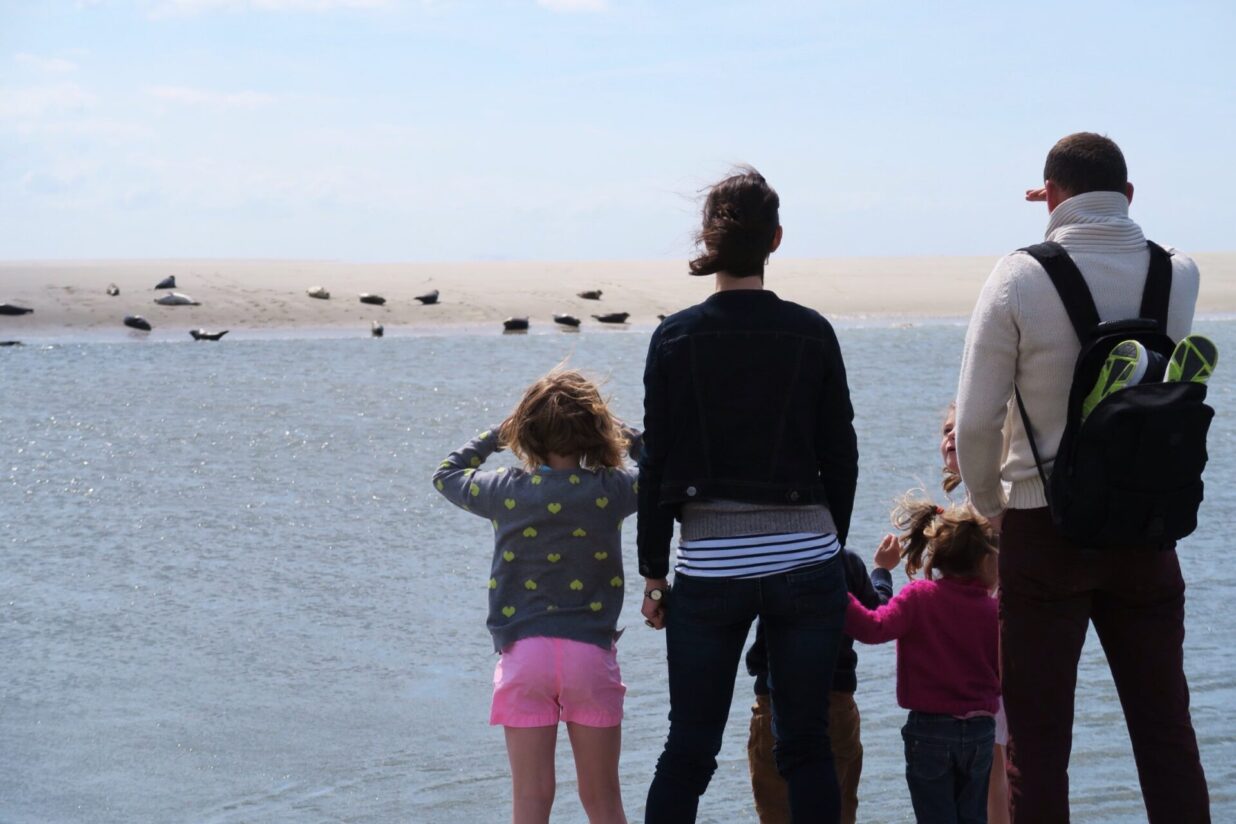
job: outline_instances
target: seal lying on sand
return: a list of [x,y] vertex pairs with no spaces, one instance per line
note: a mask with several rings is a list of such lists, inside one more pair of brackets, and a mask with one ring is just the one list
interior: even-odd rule
[[579,327],[581,323],[580,319],[570,314],[554,314],[553,317],[554,322],[561,325],[572,327]]
[[376,320],[372,322],[371,331],[371,336],[379,338],[384,336],[384,326]]
[[414,296],[414,299],[420,302],[424,305],[430,305],[438,303],[440,292],[436,289],[432,291],[421,295]]
[[326,300],[330,299],[330,292],[325,287],[318,285],[307,290],[308,297]]
[[168,306],[173,306],[190,305],[195,306],[201,304],[194,300],[189,296],[182,293],[173,292],[153,300],[156,304]]
[[375,305],[385,305],[386,299],[380,295],[368,293],[360,293],[359,298],[360,302]]
[[128,327],[144,331],[151,331],[153,326],[143,317],[139,315],[126,315],[123,320],[124,325]]
[[589,300],[601,300],[602,290],[590,290],[577,293],[578,297]]
[[0,302],[0,315],[25,315],[33,312],[33,309]]
[[195,329],[189,331],[194,340],[205,341],[217,341],[227,334],[229,330],[225,330],[217,332],[208,332],[204,329]]
[[2,340],[0,343],[0,347],[23,346],[22,342],[18,340]]
[[113,283],[108,286],[106,290],[106,294],[110,296],[118,296],[120,293],[118,286]]
[[526,317],[513,317],[506,319],[503,323],[504,331],[527,331],[529,328],[529,319]]
[[175,276],[168,276],[159,282],[154,288],[157,289],[175,289],[176,285]]
[[621,324],[626,322],[630,315],[625,312],[618,312],[598,315],[594,314],[592,317],[602,323],[611,324]]

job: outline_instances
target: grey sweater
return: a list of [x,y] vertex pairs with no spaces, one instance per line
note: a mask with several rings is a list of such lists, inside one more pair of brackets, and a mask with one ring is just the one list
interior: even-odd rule
[[623,520],[637,509],[637,470],[631,469],[528,471],[516,468],[481,471],[478,467],[499,448],[496,426],[449,455],[433,475],[434,487],[455,505],[491,521],[495,537],[489,588],[488,626],[497,652],[523,638],[537,636],[565,638],[611,648],[625,592],[620,532]]

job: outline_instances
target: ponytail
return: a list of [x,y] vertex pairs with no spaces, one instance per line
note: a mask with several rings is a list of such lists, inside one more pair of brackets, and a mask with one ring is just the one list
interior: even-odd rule
[[943,510],[930,500],[908,496],[899,503],[892,516],[892,522],[901,532],[902,555],[908,577],[914,578],[921,569],[926,579],[930,580],[936,577],[937,570],[941,575],[955,577],[979,577],[985,559],[996,552],[994,537],[986,521],[967,507],[952,507]]

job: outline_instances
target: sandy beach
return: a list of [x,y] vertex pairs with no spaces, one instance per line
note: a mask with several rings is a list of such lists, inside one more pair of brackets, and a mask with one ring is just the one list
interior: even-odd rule
[[[686,276],[683,261],[353,264],[347,262],[214,260],[144,260],[138,261],[0,262],[0,301],[35,309],[29,316],[0,316],[0,339],[67,337],[126,331],[120,322],[127,313],[144,315],[159,333],[181,333],[193,328],[224,329],[242,332],[313,330],[332,332],[365,331],[375,319],[392,331],[449,331],[452,327],[496,329],[507,316],[529,316],[534,330],[553,327],[551,314],[563,311],[584,319],[584,329],[602,326],[589,316],[609,312],[628,312],[631,326],[655,325],[657,315],[671,312],[704,298],[711,284]],[[782,296],[813,307],[834,318],[966,318],[995,257],[967,257],[857,258],[774,260],[768,271],[768,284]],[[1236,253],[1196,254],[1202,275],[1199,315],[1236,314]],[[201,303],[197,306],[156,306],[154,285],[169,274],[176,277],[177,290]],[[422,306],[413,296],[436,289],[442,294],[438,305]],[[386,297],[385,306],[362,305],[357,296],[364,291]],[[305,290],[321,285],[331,292],[331,300],[310,299]],[[604,292],[601,301],[581,300],[576,293],[597,288]],[[112,282],[121,290],[117,297],[105,293]]]

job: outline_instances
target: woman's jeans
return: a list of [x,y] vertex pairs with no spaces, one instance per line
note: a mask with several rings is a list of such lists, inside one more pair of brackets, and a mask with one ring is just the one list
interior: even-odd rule
[[790,810],[795,822],[838,822],[839,793],[828,732],[829,696],[848,601],[841,556],[825,562],[790,572],[752,579],[712,579],[677,574],[667,603],[666,634],[670,697],[670,731],[647,798],[645,822],[679,824],[695,821],[699,801],[715,771],[723,733],[731,707],[737,669],[751,624],[759,616],[765,628],[777,768],[788,784]]
[[987,803],[989,776],[992,764],[995,725],[994,718],[988,716],[960,719],[949,716],[911,711],[902,732],[905,745],[906,777],[916,821],[934,824],[984,824],[987,819]]

